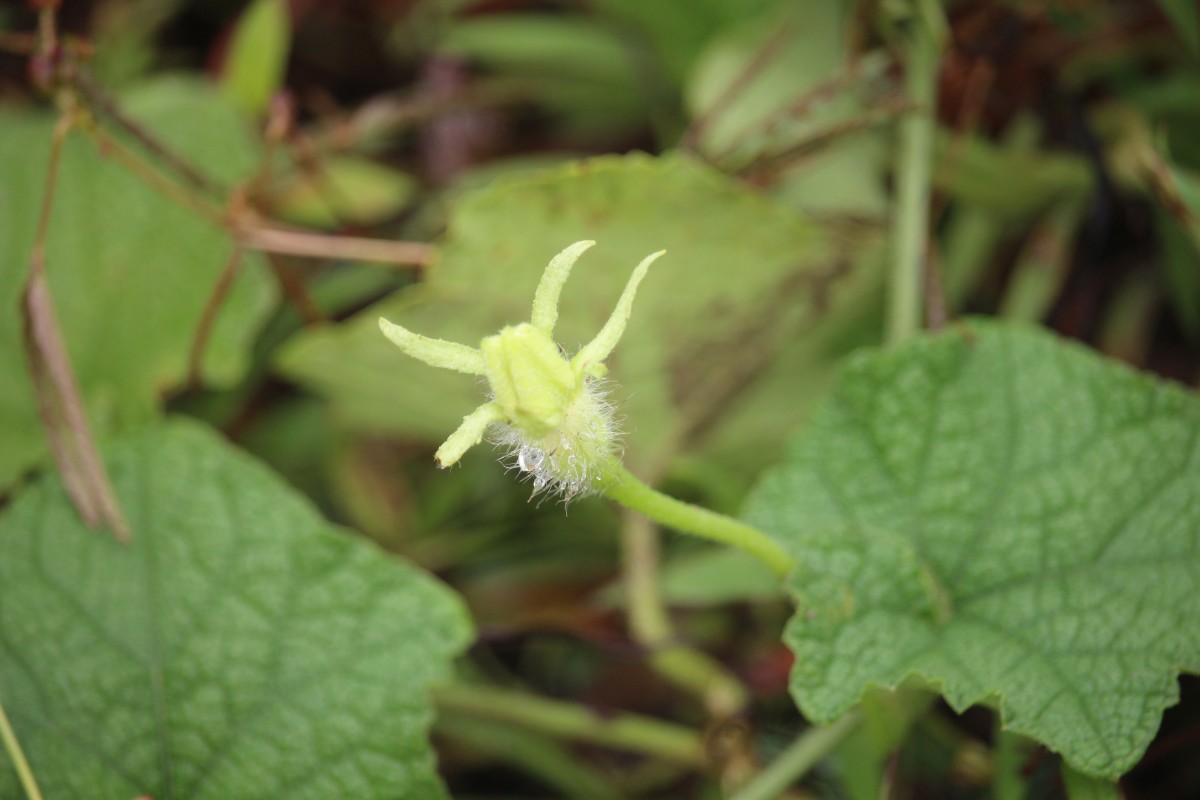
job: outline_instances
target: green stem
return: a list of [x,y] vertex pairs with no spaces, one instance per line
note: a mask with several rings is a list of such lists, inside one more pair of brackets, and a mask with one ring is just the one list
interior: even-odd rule
[[672,635],[671,624],[661,595],[660,552],[658,533],[652,522],[636,512],[625,509],[622,515],[622,530],[623,580],[626,591],[630,631],[634,639],[641,644],[651,647],[670,640]]
[[778,797],[832,751],[862,723],[862,715],[855,709],[828,726],[810,728],[801,735],[746,786],[730,798],[730,800],[772,800]]
[[671,497],[649,487],[614,460],[610,464],[602,493],[610,499],[659,523],[683,532],[737,547],[760,559],[781,577],[785,577],[793,567],[793,558],[763,532],[735,519]]
[[892,223],[893,247],[887,315],[887,340],[896,344],[917,334],[921,330],[923,287],[923,265],[926,253],[929,221],[930,189],[935,123],[938,64],[937,43],[928,21],[918,15],[909,21],[910,31],[905,43],[904,56],[906,93],[915,106],[900,122],[895,198]]
[[11,760],[28,800],[42,800],[42,796],[33,773],[12,727],[2,704],[0,704],[0,737]]
[[997,714],[993,737],[992,791],[994,800],[1021,800],[1027,796],[1028,782],[1023,774],[1023,768],[1030,754],[1031,742],[1027,738],[1004,729]]
[[630,631],[635,641],[651,650],[650,663],[656,672],[671,683],[698,696],[704,703],[709,713],[719,719],[731,716],[743,710],[748,702],[748,693],[740,681],[717,661],[706,654],[679,641],[674,634],[660,591],[661,583],[658,533],[651,522],[641,515],[627,510],[623,520],[624,583],[626,590]]
[[685,727],[647,717],[630,714],[601,715],[583,706],[540,697],[523,692],[487,687],[456,684],[435,689],[434,696],[439,707],[463,714],[512,723],[557,736],[641,753],[703,769],[706,763],[703,741],[697,733]]

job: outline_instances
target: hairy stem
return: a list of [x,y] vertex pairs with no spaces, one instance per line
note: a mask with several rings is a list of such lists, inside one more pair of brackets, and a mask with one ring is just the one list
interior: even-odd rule
[[369,261],[404,267],[424,268],[430,261],[434,250],[433,246],[419,242],[397,241],[315,233],[276,226],[250,227],[237,228],[233,234],[246,247],[267,252],[306,257]]
[[792,557],[763,532],[738,520],[668,496],[650,487],[626,470],[624,466],[614,459],[610,462],[601,482],[603,494],[610,499],[659,523],[679,531],[740,548],[761,560],[781,577],[787,576],[793,565]]
[[938,66],[937,42],[927,21],[919,17],[910,21],[904,48],[904,80],[908,99],[915,107],[900,121],[898,163],[892,225],[893,249],[891,263],[887,317],[887,339],[893,344],[917,334],[921,328],[923,273],[922,267],[925,261],[930,209],[930,180],[932,164]]
[[42,795],[32,771],[1,702],[0,705],[0,737],[9,756],[28,800],[42,800]]
[[625,713],[601,714],[583,706],[500,688],[457,684],[437,688],[433,693],[439,708],[462,714],[515,724],[556,736],[640,753],[702,769],[706,762],[702,737],[691,729],[648,717]]

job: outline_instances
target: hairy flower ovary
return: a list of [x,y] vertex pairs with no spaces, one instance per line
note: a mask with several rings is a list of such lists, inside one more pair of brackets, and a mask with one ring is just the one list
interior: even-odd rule
[[583,388],[583,379],[575,371],[548,334],[528,323],[503,328],[500,333],[483,339],[481,345],[485,366],[485,373],[493,394],[493,400],[510,421],[532,438],[544,437],[562,424],[568,407]]
[[586,378],[565,409],[562,423],[544,436],[534,437],[511,423],[494,426],[490,440],[504,451],[503,459],[506,465],[528,475],[532,481],[535,494],[549,488],[568,500],[593,489],[592,481],[601,473],[605,461],[617,455],[618,431],[614,408],[608,400],[600,382],[592,378]]

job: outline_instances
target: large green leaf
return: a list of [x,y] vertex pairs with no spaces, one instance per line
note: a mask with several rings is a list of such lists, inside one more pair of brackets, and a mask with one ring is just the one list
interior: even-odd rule
[[[163,391],[178,384],[186,374],[188,354],[205,306],[231,249],[227,235],[152,191],[113,162],[103,159],[84,134],[71,136],[63,155],[47,243],[48,277],[67,345],[93,424],[101,432],[142,424],[154,415]],[[46,176],[52,121],[48,116],[0,109],[0,324],[0,458],[0,488],[44,457],[46,448],[25,369],[18,309]],[[211,90],[198,83],[173,79],[159,81],[124,99],[127,112],[202,168],[227,182],[244,175],[254,166],[255,149],[236,112]],[[249,258],[214,324],[202,368],[207,381],[227,386],[247,368],[249,343],[272,302],[274,290],[256,258]]]
[[1190,393],[1152,380],[1036,329],[978,322],[909,345],[855,359],[784,465],[769,473],[751,499],[747,515],[790,547],[800,564],[790,582],[799,606],[785,637],[797,657],[791,689],[803,712],[816,721],[829,721],[849,708],[868,685],[893,686],[911,674],[933,681],[957,710],[981,701],[998,707],[1007,728],[1038,738],[1084,772],[1113,778],[1136,762],[1159,726],[1161,711],[1178,700],[1177,672],[1200,670],[1200,405]]
[[[0,523],[0,695],[46,797],[263,798],[379,798],[443,796],[426,736],[432,714],[425,687],[447,673],[448,659],[466,643],[471,628],[458,599],[426,574],[331,526],[273,474],[194,424],[177,423],[148,430],[107,449],[108,468],[135,537],[130,546],[88,530],[78,519],[57,478],[45,479],[22,494]],[[0,760],[0,798],[19,797],[13,771]]]
[[877,273],[866,266],[850,267],[844,243],[811,222],[683,156],[598,158],[493,185],[467,195],[456,206],[445,245],[427,283],[381,302],[345,324],[300,334],[283,352],[280,364],[285,374],[331,397],[343,418],[355,426],[442,439],[482,400],[483,391],[473,377],[431,368],[403,355],[378,332],[380,314],[414,331],[474,345],[503,326],[528,318],[535,286],[549,259],[566,245],[584,238],[600,242],[578,262],[563,292],[556,339],[570,350],[591,339],[607,318],[634,266],[647,254],[665,247],[668,253],[653,266],[639,293],[630,323],[610,364],[632,458],[658,457],[704,434],[710,446],[735,445],[757,453],[778,447],[777,428],[796,419],[802,399],[822,387],[821,370],[807,369],[829,343],[812,332],[817,319],[835,318],[876,282]]

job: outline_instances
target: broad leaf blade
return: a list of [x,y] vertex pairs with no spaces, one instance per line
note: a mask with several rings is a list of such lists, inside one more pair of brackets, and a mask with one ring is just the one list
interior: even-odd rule
[[828,721],[848,709],[869,685],[893,686],[912,673],[934,682],[957,710],[981,701],[998,706],[1007,727],[1042,741],[1083,772],[1113,778],[1135,764],[1159,726],[1161,711],[1178,700],[1177,672],[1200,670],[1200,406],[1193,397],[1033,329],[979,323],[855,361],[785,464],[767,476],[751,498],[748,516],[789,545],[800,563],[791,583],[799,608],[785,635],[797,656],[791,687],[801,709],[816,721]]
[[[162,197],[99,153],[85,135],[73,133],[65,146],[47,242],[47,276],[72,363],[97,435],[145,423],[154,416],[164,392],[186,378],[188,354],[206,303],[231,250],[228,235]],[[45,180],[52,118],[0,109],[0,279],[0,306],[13,310],[0,318],[0,423],[0,488],[45,457],[46,445],[37,416],[22,351],[18,299],[23,286]],[[254,165],[255,149],[236,111],[211,90],[191,81],[160,80],[122,99],[129,114],[215,178],[228,183],[246,174]],[[246,261],[213,327],[201,369],[206,382],[229,385],[246,370],[251,341],[274,299],[274,290],[257,256]]]
[[652,266],[639,292],[627,329],[609,364],[626,431],[627,456],[634,459],[661,457],[704,436],[707,447],[741,448],[758,456],[779,446],[778,426],[796,417],[799,400],[821,386],[820,372],[800,369],[822,359],[829,344],[824,321],[842,319],[877,284],[878,271],[850,261],[851,246],[820,226],[683,156],[593,159],[494,185],[464,196],[455,209],[446,242],[427,283],[389,298],[346,323],[299,334],[285,349],[279,363],[286,374],[332,399],[341,417],[355,427],[402,432],[441,441],[484,396],[476,379],[430,368],[403,355],[378,332],[380,315],[420,334],[473,345],[504,326],[528,319],[535,288],[549,260],[566,245],[587,238],[598,244],[580,258],[564,288],[554,338],[571,352],[594,337],[607,318],[635,266],[648,254],[665,248],[668,252]]
[[[447,672],[448,659],[466,643],[470,627],[459,600],[429,576],[334,528],[269,472],[198,427],[175,422],[109,448],[108,465],[135,537],[127,547],[87,530],[76,517],[57,479],[45,479],[21,495],[0,523],[0,694],[47,797],[257,798],[262,797],[443,797],[425,737],[432,714],[425,688]],[[7,765],[0,767],[0,797],[17,797],[15,777]]]

